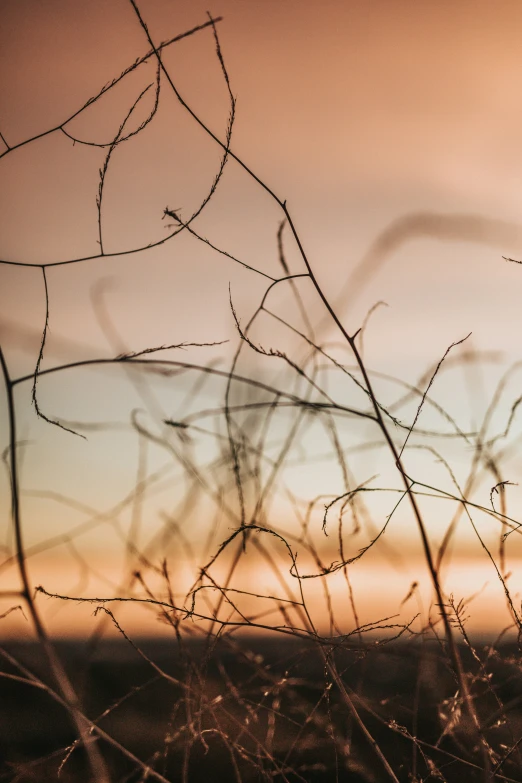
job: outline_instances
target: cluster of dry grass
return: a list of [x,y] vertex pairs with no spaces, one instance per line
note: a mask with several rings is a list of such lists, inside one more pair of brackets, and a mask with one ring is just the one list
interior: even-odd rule
[[[14,377],[1,347],[0,362],[4,379],[12,537],[1,568],[16,567],[21,588],[1,592],[7,604],[3,623],[21,606],[34,630],[36,645],[7,642],[0,648],[4,759],[0,774],[2,780],[190,781],[209,780],[341,781],[522,780],[519,643],[522,618],[510,581],[507,547],[519,537],[519,522],[508,512],[505,467],[517,445],[512,433],[520,397],[509,403],[505,420],[493,431],[510,374],[502,381],[477,432],[465,432],[433,394],[444,372],[472,359],[463,339],[454,343],[415,386],[370,370],[364,359],[364,337],[375,308],[351,335],[321,286],[286,203],[232,150],[236,104],[218,39],[218,19],[209,18],[197,28],[158,44],[152,37],[135,1],[129,0],[149,50],[58,126],[14,144],[2,137],[4,158],[54,132],[101,149],[97,202],[98,254],[39,264],[2,258],[2,268],[31,266],[43,280],[46,314],[38,357],[32,374]],[[238,341],[228,365],[179,359],[180,349],[220,351],[220,343],[178,343],[47,367],[43,361],[52,316],[48,285],[49,269],[141,252],[172,240],[185,233],[267,282],[259,305],[245,323],[231,293],[229,309]],[[30,548],[25,545],[24,506],[30,495],[20,481],[21,442],[15,395],[30,385],[33,410],[48,428],[59,428],[64,438],[91,437],[97,427],[48,415],[38,393],[48,379],[100,366],[121,368],[140,395],[150,417],[134,412],[128,425],[138,442],[138,469],[133,492],[103,514],[62,494],[53,499],[86,517],[63,535]],[[164,93],[174,97],[220,150],[221,160],[207,192],[188,219],[166,207],[168,234],[138,249],[108,252],[104,231],[104,194],[114,158],[155,120]],[[274,243],[281,275],[276,277],[215,245],[198,231],[198,219],[215,195],[228,165],[234,163],[262,190],[281,212]],[[228,123],[222,138],[216,136],[180,94],[162,55],[171,45],[210,30],[229,101]],[[498,586],[498,613],[507,617],[498,639],[485,645],[467,634],[471,594],[454,595],[444,585],[462,526],[469,530]],[[154,64],[155,80],[137,95],[108,145],[74,137],[68,124],[145,63]],[[91,592],[94,563],[85,563],[74,547],[86,530],[102,535],[108,525],[119,542],[124,575],[114,590]],[[30,557],[66,544],[87,576],[73,592],[35,584]],[[389,612],[387,563],[396,557],[387,542],[399,514],[409,527],[402,562],[415,555],[412,580]],[[44,615],[49,606],[66,605],[72,614],[89,610],[89,641],[72,647],[52,641]],[[125,624],[129,609],[155,619],[162,641],[143,643]],[[395,225],[376,241],[373,258],[418,229],[416,220]],[[164,414],[153,393],[157,384],[185,393],[176,417]],[[177,511],[152,521],[146,501],[168,486]],[[267,347],[260,336],[267,322],[291,337],[290,348]],[[363,475],[366,454],[378,454],[388,483]],[[335,472],[339,491],[315,491],[321,476]],[[441,481],[426,481],[423,457],[437,463]],[[287,296],[289,318],[271,304],[281,288]],[[490,505],[480,504],[474,491],[487,479]],[[374,569],[361,589],[357,576],[368,561]],[[460,447],[466,458],[466,471],[450,465]],[[439,536],[433,537],[427,516],[437,513]],[[169,459],[161,468],[150,457],[155,450]],[[321,308],[318,323],[311,317],[310,298]],[[152,96],[151,109],[141,118],[142,99]],[[321,340],[325,318],[335,339]],[[121,643],[103,641],[108,628]],[[295,474],[308,475],[296,492]],[[291,247],[295,272],[285,253]]]

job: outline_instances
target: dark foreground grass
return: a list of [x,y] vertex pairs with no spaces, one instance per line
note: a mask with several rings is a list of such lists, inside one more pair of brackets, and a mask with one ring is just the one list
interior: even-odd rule
[[[157,773],[170,781],[310,781],[365,783],[388,778],[377,755],[352,718],[337,684],[333,683],[321,653],[310,643],[251,637],[243,640],[220,640],[211,649],[206,642],[186,642],[180,646],[148,639],[139,643],[143,656],[123,641],[104,641],[92,650],[71,641],[57,646],[82,702],[83,711],[142,763],[99,740],[113,781],[157,780]],[[369,647],[365,653],[348,648],[326,650],[369,731],[400,780],[484,781],[484,772],[476,766],[477,751],[471,744],[468,721],[458,707],[455,679],[448,666],[447,656],[436,642],[411,643],[399,642],[382,647]],[[0,679],[1,781],[91,781],[90,769],[80,747],[74,749],[75,733],[66,712],[45,692],[20,681]],[[469,677],[479,695],[475,701],[485,734],[496,751],[492,771],[496,779],[522,781],[522,767],[516,741],[522,736],[522,680],[515,645],[493,649],[483,644],[475,648],[476,659],[467,647],[460,650]],[[13,643],[5,649],[41,680],[49,679],[38,645]],[[3,661],[4,672],[19,676],[21,668]],[[502,720],[496,714],[502,702]]]

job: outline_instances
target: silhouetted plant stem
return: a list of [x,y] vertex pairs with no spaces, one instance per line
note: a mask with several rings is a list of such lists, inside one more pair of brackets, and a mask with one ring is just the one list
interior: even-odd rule
[[470,695],[459,654],[447,612],[438,574],[435,566],[425,525],[412,489],[412,485],[405,472],[397,449],[385,424],[363,360],[358,350],[355,340],[357,334],[350,336],[339,318],[317,279],[295,226],[285,200],[279,199],[271,188],[218,138],[190,107],[181,96],[161,58],[135,0],[129,0],[141,26],[173,91],[181,104],[214,141],[218,144],[277,202],[283,211],[313,286],[331,318],[352,350],[361,372],[373,406],[378,425],[385,439],[400,475],[413,512],[420,535],[423,549],[442,618],[446,637],[457,681],[482,750],[485,779],[489,780],[489,756],[473,701]]
[[17,456],[17,441],[15,403],[12,383],[3,351],[0,346],[0,360],[6,391],[9,428],[9,443],[11,495],[11,513],[15,539],[16,557],[22,588],[21,594],[27,606],[39,641],[45,653],[51,671],[59,691],[62,696],[84,746],[96,783],[110,783],[105,764],[96,744],[92,742],[89,725],[85,721],[79,710],[78,700],[73,687],[60,661],[48,636],[35,603],[33,590],[27,571],[22,529]]

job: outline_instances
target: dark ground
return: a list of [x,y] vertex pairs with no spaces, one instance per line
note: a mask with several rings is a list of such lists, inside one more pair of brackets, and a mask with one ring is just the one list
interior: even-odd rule
[[[279,637],[272,640],[255,638],[222,641],[209,651],[203,642],[186,642],[181,652],[177,643],[140,640],[139,646],[151,660],[146,662],[126,641],[103,641],[92,650],[79,643],[58,643],[58,650],[80,695],[83,711],[144,764],[140,766],[103,740],[98,741],[115,783],[155,780],[146,770],[147,764],[173,783],[239,781],[378,783],[392,779],[331,676],[317,647]],[[460,712],[456,684],[442,648],[437,642],[404,642],[371,649],[364,655],[352,649],[329,651],[358,713],[400,781],[443,781],[460,783],[489,780],[522,781],[522,761],[515,743],[522,737],[522,657],[514,644],[492,651],[483,645],[476,648],[480,664],[466,648],[461,651],[486,738],[492,749],[489,778],[479,768],[485,764],[465,710]],[[76,735],[65,710],[42,689],[4,677],[0,678],[0,781],[56,781],[87,783],[90,779],[83,749],[75,749],[58,776],[59,767]],[[38,645],[8,643],[2,647],[48,684],[52,682]],[[20,675],[21,671],[2,657],[0,671]]]

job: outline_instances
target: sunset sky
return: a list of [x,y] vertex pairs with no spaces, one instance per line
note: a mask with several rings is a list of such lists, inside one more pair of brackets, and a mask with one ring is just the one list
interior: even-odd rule
[[[143,0],[138,4],[156,44],[207,21],[207,9],[214,15],[237,109],[230,148],[287,205],[317,279],[351,335],[375,303],[386,302],[374,312],[363,337],[367,367],[414,384],[443,357],[447,347],[472,333],[434,384],[432,395],[467,432],[478,428],[503,371],[520,359],[522,268],[501,257],[522,258],[522,5],[518,2],[375,0],[308,2],[304,0],[224,0],[214,5]],[[102,219],[104,257],[48,268],[49,329],[41,368],[186,342],[226,344],[168,352],[167,358],[228,369],[239,340],[228,296],[245,326],[271,280],[210,249],[187,233],[140,253],[123,253],[158,241],[169,233],[162,212],[168,206],[187,220],[209,191],[220,162],[220,149],[182,108],[162,76],[158,112],[143,132],[114,150],[104,185]],[[16,149],[6,150],[62,123],[149,48],[131,4],[122,0],[3,1],[0,11],[0,181],[0,261],[46,265],[100,254],[96,199],[105,150],[74,142],[59,130]],[[107,515],[132,492],[139,474],[139,437],[129,423],[134,409],[142,425],[159,437],[162,420],[223,406],[224,380],[209,380],[194,392],[195,375],[144,380],[141,373],[99,366],[41,378],[37,398],[44,414],[88,435],[85,441],[38,419],[31,404],[31,380],[16,387],[26,544],[35,547],[51,536],[64,536],[91,514]],[[121,528],[99,527],[34,559],[34,582],[84,591],[114,589],[131,559],[125,537],[140,513],[141,547],[164,523],[164,514],[188,515],[184,535],[197,548],[214,523],[208,498],[183,506],[191,485],[185,473],[167,472],[172,455],[160,445],[147,444],[147,471],[166,470],[140,512],[131,498],[121,510]],[[213,197],[193,225],[200,235],[270,278],[282,276],[276,237],[282,214],[275,201],[232,159]],[[0,264],[0,340],[13,378],[34,373],[46,314],[42,269]],[[183,98],[222,141],[230,107],[210,27],[166,49],[163,58]],[[77,140],[110,143],[140,91],[153,83],[128,126],[134,130],[153,108],[156,68],[153,57],[63,128]],[[344,492],[339,469],[309,458],[332,448],[321,426],[311,423],[284,478],[301,499]],[[406,511],[387,534],[392,598],[398,604],[420,571],[418,536]],[[339,362],[354,363],[307,279],[296,284],[319,343],[331,345]],[[469,528],[456,550],[468,559],[469,583],[457,573],[454,589],[468,596],[496,578]],[[387,488],[399,485],[388,455],[369,449],[357,457],[354,479]],[[254,343],[304,359],[305,347],[266,315],[252,333]],[[240,371],[292,390],[280,363],[243,350]],[[301,331],[304,322],[289,287],[278,286],[270,296],[269,306]],[[448,482],[434,456],[418,452],[405,460],[427,483]],[[501,431],[520,392],[520,370],[511,376],[489,434]],[[12,555],[8,481],[5,470],[0,479],[2,553]],[[444,454],[463,481],[472,455],[471,445],[443,441]],[[362,406],[363,399],[336,373],[327,389],[342,404]],[[370,426],[347,422],[341,432],[346,447],[376,438]],[[453,512],[425,508],[434,540],[439,544]],[[282,494],[271,499],[280,530],[291,530],[290,500]],[[378,560],[359,577],[366,612],[375,606],[372,580]],[[303,262],[286,226],[283,236],[290,272],[303,273]],[[521,465],[515,447],[504,456],[505,478],[516,484]],[[383,494],[372,505],[377,530],[396,502]],[[376,388],[386,405],[398,399],[404,390],[376,377]],[[195,444],[190,455],[204,467],[216,459],[216,446]],[[5,395],[1,396],[0,449],[8,445]],[[509,487],[510,514],[517,519],[522,490]],[[477,502],[490,506],[490,476],[478,490]],[[443,427],[433,409],[421,419],[426,428]],[[230,531],[230,520],[222,520],[212,551]],[[484,535],[497,542],[498,527],[483,519]],[[6,590],[17,584],[15,570],[5,566]],[[81,575],[86,561],[96,572],[88,585]],[[417,408],[410,406],[400,414],[410,423]],[[522,554],[511,535],[513,563]],[[291,419],[282,417],[276,440]],[[516,421],[508,442],[517,444]],[[179,564],[179,550],[165,550]],[[474,361],[458,364],[465,351]]]

